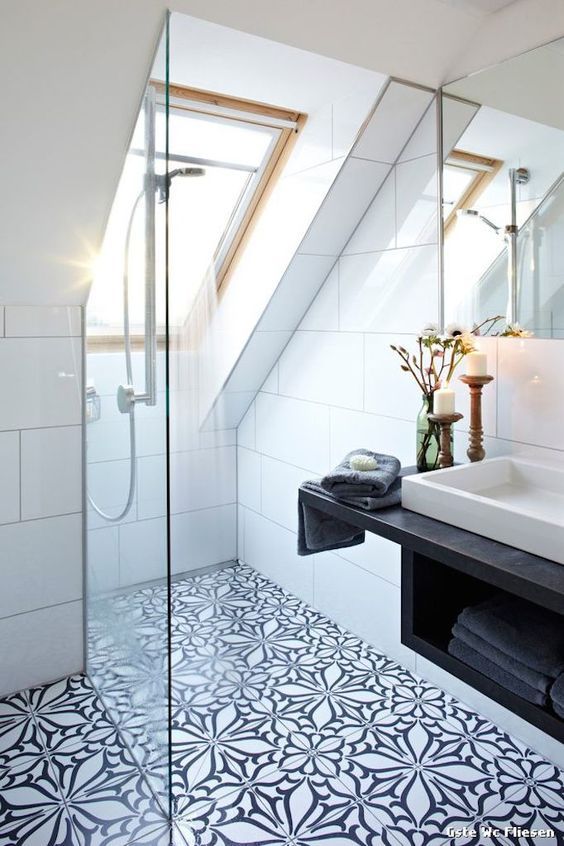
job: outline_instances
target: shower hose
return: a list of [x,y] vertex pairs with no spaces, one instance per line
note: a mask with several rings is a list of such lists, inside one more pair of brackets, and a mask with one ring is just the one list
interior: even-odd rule
[[[144,195],[143,189],[137,197],[132,208],[128,224],[124,250],[123,275],[123,310],[124,344],[127,385],[133,385],[129,307],[129,258],[131,235],[136,212],[140,202]],[[129,418],[129,459],[130,465],[128,498],[125,505],[119,514],[113,516],[108,514],[99,508],[88,493],[88,501],[95,512],[108,522],[116,523],[124,519],[130,511],[134,497],[136,481],[136,439],[135,416],[135,403],[131,402],[128,410]]]

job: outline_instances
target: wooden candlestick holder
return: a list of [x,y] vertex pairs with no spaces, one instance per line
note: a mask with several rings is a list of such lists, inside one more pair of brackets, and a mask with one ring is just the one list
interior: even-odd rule
[[471,402],[469,437],[469,446],[467,452],[467,456],[471,462],[477,462],[483,460],[486,454],[483,445],[482,402],[482,393],[483,387],[493,380],[494,377],[489,375],[479,376],[460,375],[460,380],[469,386]]
[[440,426],[440,441],[439,464],[441,469],[453,466],[454,461],[451,448],[451,430],[452,424],[462,419],[463,415],[459,413],[455,412],[451,414],[436,414],[432,413],[428,414],[428,419],[436,423]]

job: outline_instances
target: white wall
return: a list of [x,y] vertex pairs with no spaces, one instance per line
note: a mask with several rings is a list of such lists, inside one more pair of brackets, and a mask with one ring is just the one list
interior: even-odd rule
[[80,670],[82,666],[82,503],[81,373],[82,367],[81,310],[77,308],[31,308],[7,306],[0,309],[0,464],[3,473],[0,494],[0,644],[0,696]]
[[[239,557],[400,662],[444,687],[553,759],[562,757],[556,742],[400,644],[400,551],[398,546],[368,534],[362,546],[301,558],[296,555],[297,488],[304,479],[320,476],[354,449],[363,447],[396,455],[405,467],[415,463],[415,421],[421,398],[389,347],[390,343],[412,344],[422,323],[437,319],[438,281],[435,208],[433,202],[436,161],[433,152],[434,112],[430,110],[355,232],[238,429]],[[519,450],[564,461],[564,383],[559,342],[481,339],[496,381],[484,391],[485,446],[490,456]],[[466,461],[468,402],[465,386],[459,383],[457,405],[465,416],[455,435],[456,459]]]

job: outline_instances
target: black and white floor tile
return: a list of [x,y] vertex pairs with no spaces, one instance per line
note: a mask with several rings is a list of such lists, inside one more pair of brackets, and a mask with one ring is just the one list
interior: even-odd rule
[[172,785],[176,818],[171,829],[151,788],[166,801],[168,728],[166,630],[166,592],[159,586],[98,600],[89,612],[90,672],[107,710],[86,677],[77,676],[0,700],[0,846],[346,846],[464,846],[536,844],[537,840],[519,836],[505,829],[554,829],[555,837],[538,839],[538,844],[564,844],[564,773],[457,700],[397,664],[246,566],[236,565],[174,583],[173,596]]

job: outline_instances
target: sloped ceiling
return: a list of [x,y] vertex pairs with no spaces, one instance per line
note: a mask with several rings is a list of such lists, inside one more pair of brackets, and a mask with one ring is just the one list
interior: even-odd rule
[[[0,137],[0,171],[2,190],[0,217],[0,303],[84,303],[88,292],[89,263],[99,246],[129,137],[164,17],[165,0],[6,0],[2,4],[0,27],[0,64],[3,98],[3,128]],[[287,0],[283,3],[260,0],[175,0],[174,9],[375,70],[432,85],[457,77],[457,70],[475,69],[564,34],[564,5],[558,0],[522,0],[484,19],[434,0]],[[510,24],[503,27],[504,14]]]

